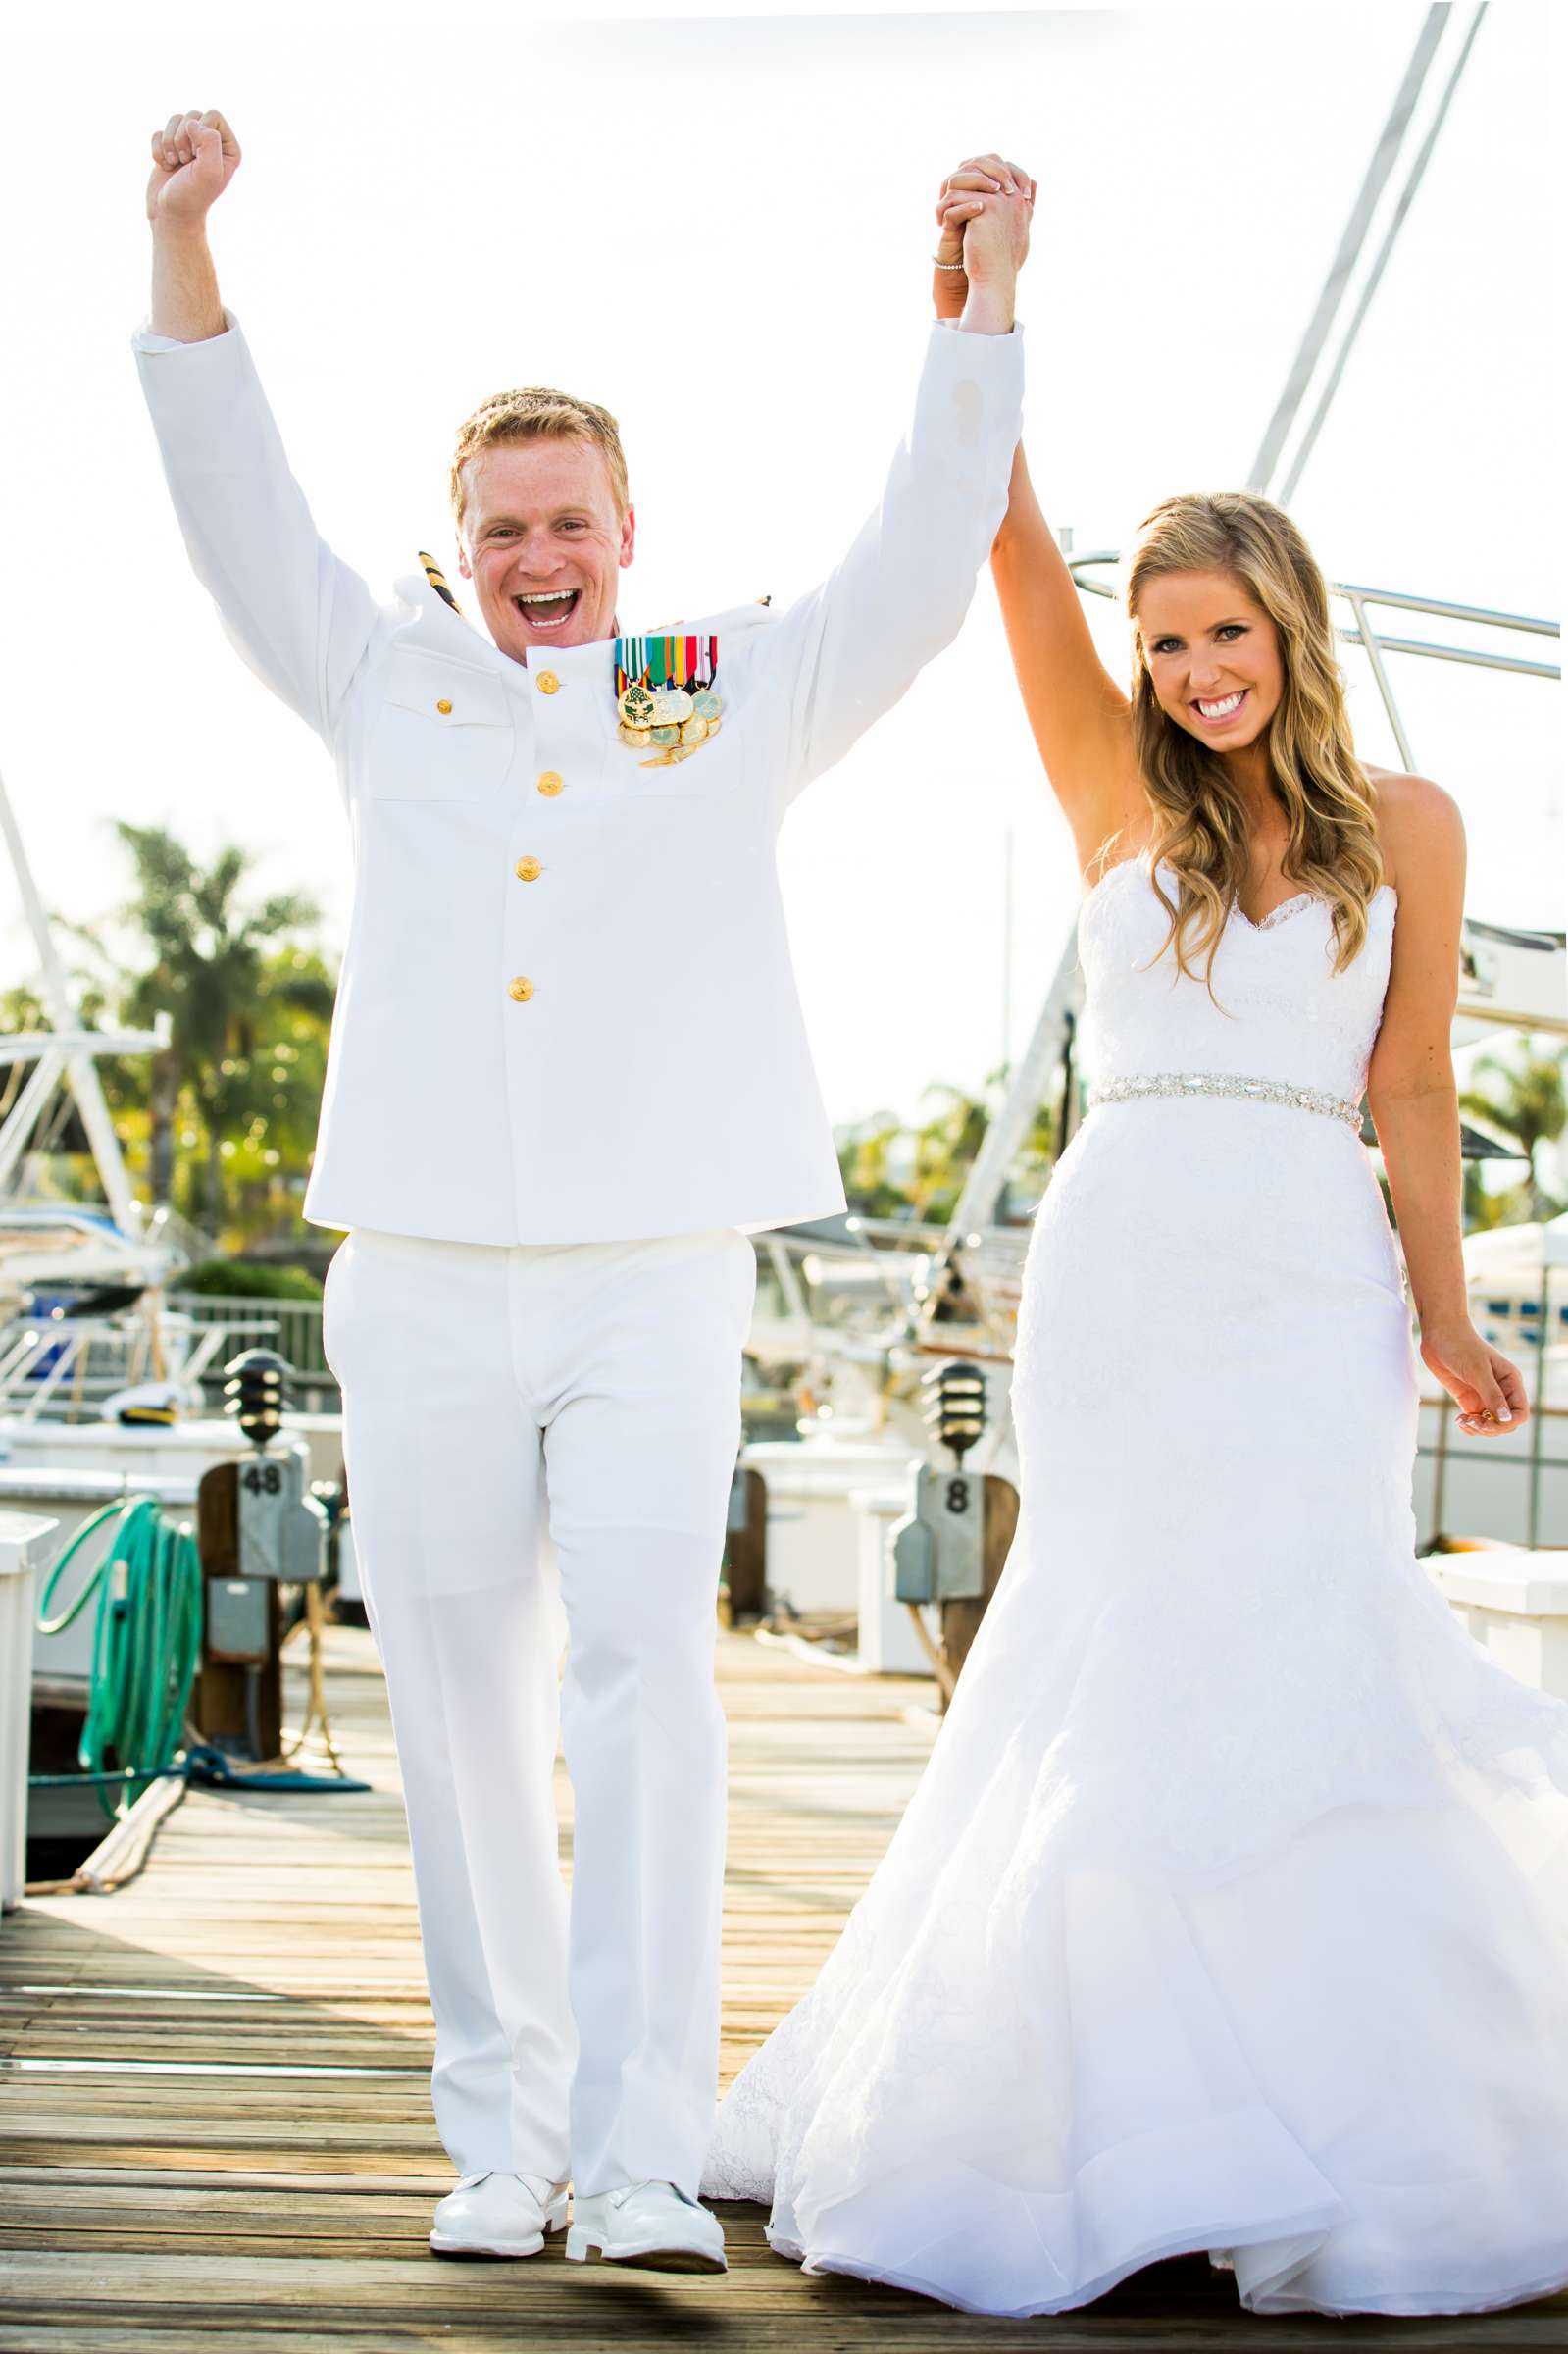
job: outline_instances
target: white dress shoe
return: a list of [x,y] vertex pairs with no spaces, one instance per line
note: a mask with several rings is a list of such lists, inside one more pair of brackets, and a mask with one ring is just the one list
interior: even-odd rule
[[437,2204],[429,2242],[431,2251],[440,2256],[519,2260],[541,2251],[545,2236],[565,2229],[567,2218],[567,2185],[539,2176],[486,2171],[462,2177],[454,2189]]
[[724,2273],[727,2269],[722,2226],[711,2212],[663,2180],[632,2183],[593,2197],[575,2197],[566,2254],[569,2261],[583,2262],[595,2257],[605,2262],[671,2272]]

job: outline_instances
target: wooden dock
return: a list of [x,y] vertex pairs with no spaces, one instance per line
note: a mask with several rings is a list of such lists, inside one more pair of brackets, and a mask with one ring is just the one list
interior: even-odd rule
[[[400,2345],[453,2349],[702,2347],[910,2354],[952,2348],[1337,2348],[1374,2338],[1421,2348],[1564,2345],[1568,2297],[1498,2316],[1407,2323],[1252,2320],[1201,2259],[1154,2268],[1086,2312],[1054,2321],[989,2322],[844,2279],[807,2279],[768,2251],[757,2208],[726,2210],[733,2268],[727,2279],[659,2277],[566,2266],[559,2243],[527,2264],[461,2265],[432,2261],[425,2245],[431,2203],[453,2178],[433,2132],[427,2083],[431,2045],[401,1807],[381,1682],[367,1634],[329,1630],[329,1695],[347,1767],[375,1785],[369,1796],[265,1796],[193,1791],[165,1824],[146,1871],[112,1896],[37,1899],[0,1927],[0,2351],[9,2354],[178,2354],[222,2343],[228,2354],[370,2354]],[[732,1727],[732,1823],[724,1954],[727,2076],[811,1980],[894,1825],[931,1746],[930,1686],[850,1676],[780,1645],[722,1635],[720,1675]]]

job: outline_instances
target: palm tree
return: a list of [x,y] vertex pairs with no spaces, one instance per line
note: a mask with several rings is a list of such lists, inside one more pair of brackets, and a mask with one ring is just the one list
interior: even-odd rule
[[[1539,1143],[1560,1139],[1568,1122],[1568,1097],[1565,1093],[1565,1059],[1562,1050],[1536,1051],[1534,1041],[1527,1036],[1515,1056],[1487,1055],[1472,1067],[1472,1086],[1460,1096],[1460,1109],[1489,1122],[1516,1140],[1529,1166],[1528,1189],[1531,1217],[1540,1221],[1551,1206],[1539,1181],[1535,1156]],[[1477,1080],[1491,1083],[1477,1087]]]
[[906,1133],[893,1113],[881,1111],[839,1135],[838,1157],[847,1203],[853,1212],[881,1219],[893,1219],[909,1215],[910,1203],[907,1192],[895,1182],[890,1166]]
[[951,1083],[933,1082],[923,1091],[922,1105],[935,1105],[916,1130],[913,1186],[916,1217],[940,1221],[949,1216],[983,1139],[990,1111],[984,1100]]
[[[1008,1073],[999,1069],[988,1076],[979,1096],[951,1083],[933,1082],[922,1093],[925,1117],[912,1127],[901,1124],[891,1112],[880,1111],[838,1135],[839,1163],[850,1206],[861,1214],[941,1221],[952,1213],[991,1118],[1005,1096]],[[1008,1184],[1032,1204],[1043,1190],[1056,1152],[1058,1085],[1054,1076],[1020,1148]],[[1005,1194],[999,1215],[1008,1215]]]
[[211,1219],[219,1212],[225,1130],[238,1118],[255,1115],[251,1098],[268,1083],[254,1063],[261,1021],[268,1004],[326,1018],[331,1013],[332,984],[318,960],[277,956],[278,944],[318,924],[319,911],[309,896],[293,892],[248,902],[242,890],[253,863],[252,853],[234,844],[224,846],[206,872],[167,829],[119,822],[116,831],[134,862],[136,890],[117,917],[147,941],[154,960],[143,970],[124,975],[123,1018],[146,1025],[162,1010],[172,1018],[171,1044],[153,1059],[149,1100],[150,1139],[149,1192],[156,1202],[170,1202],[174,1188],[176,1128],[181,1095],[188,1088],[206,1128],[208,1148],[204,1209]]
[[266,1219],[279,1183],[297,1186],[310,1162],[324,1083],[328,1038],[335,992],[332,974],[318,952],[293,944],[274,952],[262,962],[249,1024],[200,1098],[201,1116],[208,1132],[208,1191],[222,1172],[232,1204],[246,1229]]
[[[989,1075],[978,1097],[949,1083],[933,1083],[924,1092],[923,1102],[937,1105],[916,1131],[915,1178],[916,1215],[942,1220],[950,1216],[976,1158],[989,1122],[1005,1098],[1008,1072],[999,1070]],[[1010,1175],[1010,1182],[1032,1196],[1043,1190],[1056,1150],[1057,1118],[1053,1096],[1050,1090],[1038,1106]]]

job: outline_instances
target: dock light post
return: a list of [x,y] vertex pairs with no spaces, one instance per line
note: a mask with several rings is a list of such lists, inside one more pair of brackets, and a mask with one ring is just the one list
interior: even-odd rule
[[280,1433],[290,1368],[278,1353],[255,1347],[234,1357],[226,1369],[225,1413],[235,1418],[244,1437],[260,1450]]
[[984,1434],[986,1406],[986,1376],[980,1367],[956,1359],[924,1376],[922,1385],[929,1395],[924,1420],[934,1430],[938,1444],[949,1449],[961,1470],[964,1453]]

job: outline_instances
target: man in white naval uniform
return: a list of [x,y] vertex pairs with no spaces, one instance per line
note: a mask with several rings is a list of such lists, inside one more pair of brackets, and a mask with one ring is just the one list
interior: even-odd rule
[[[634,543],[613,420],[582,403],[490,439],[478,411],[454,474],[463,560],[487,639],[416,571],[382,603],[321,540],[288,467],[238,325],[221,304],[205,217],[240,161],[222,116],[185,113],[152,138],[153,310],[134,344],[167,476],[191,559],[243,657],[329,746],[346,806],[357,878],[306,1217],[349,1232],[329,1272],[326,1340],[344,1393],[345,1446],[367,1602],[383,1663],[404,1785],[436,2039],[433,2109],[461,2182],[436,2211],[436,2252],[530,2255],[574,2206],[568,2255],[722,2271],[723,2230],[695,2198],[716,2094],[725,1732],[712,1675],[717,1575],[738,1430],[739,1362],[755,1279],[749,1231],[834,1213],[844,1202],[792,981],[774,853],[782,816],[956,635],[1006,504],[1023,378],[1012,289],[1027,240],[1030,182],[993,158],[994,200],[966,233],[970,303],[958,328],[936,328],[882,504],[827,582],[774,617],[758,608],[691,625],[716,636],[722,725],[692,755],[660,767],[621,739],[614,671],[617,586]],[[569,1919],[551,1796],[558,1711],[576,1803]],[[553,1540],[569,1640],[560,1703],[552,1599],[534,1536],[540,1513]]]

